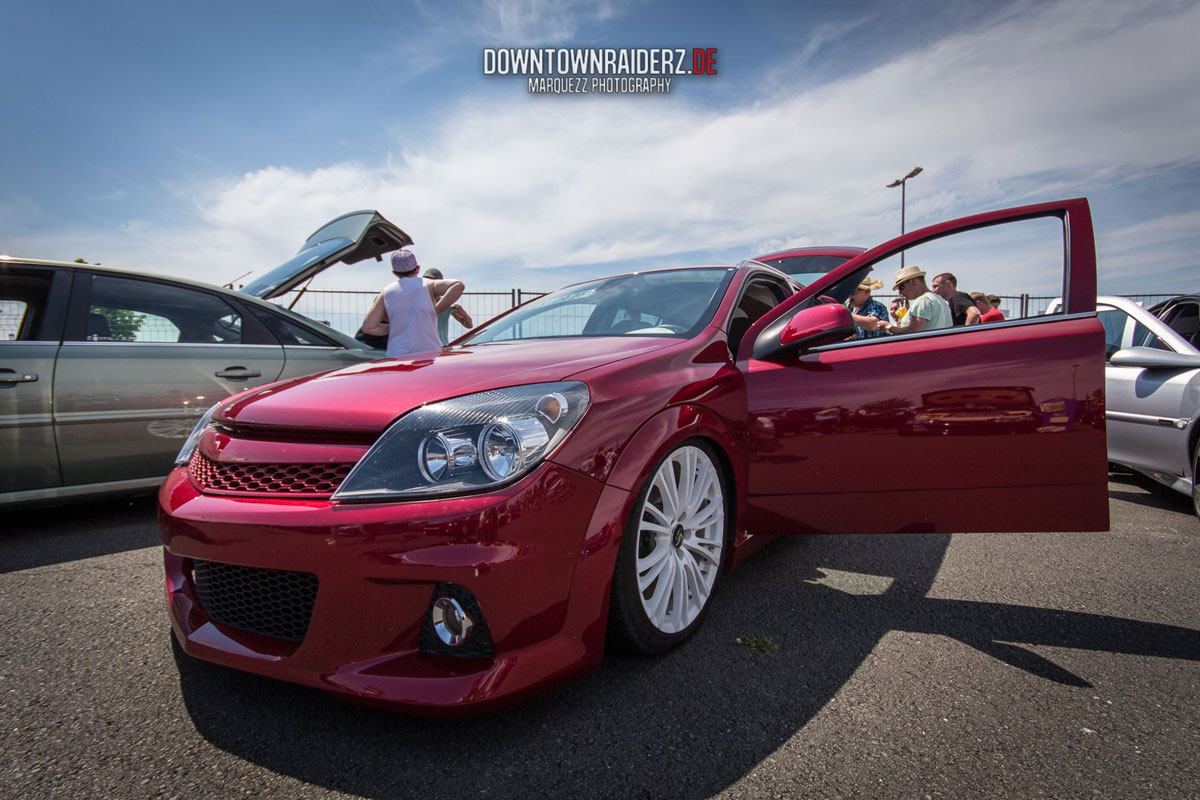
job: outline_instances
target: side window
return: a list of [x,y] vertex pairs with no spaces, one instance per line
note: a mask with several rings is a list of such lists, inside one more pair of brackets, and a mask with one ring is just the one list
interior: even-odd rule
[[314,346],[323,347],[336,346],[335,343],[293,322],[275,314],[254,308],[253,312],[285,346]]
[[243,340],[241,315],[217,296],[201,291],[158,282],[94,274],[87,318],[85,339],[89,341],[114,342],[225,344],[240,344]]
[[1129,318],[1125,312],[1105,306],[1101,306],[1097,315],[1104,328],[1105,334],[1105,356],[1106,360],[1122,348],[1123,337]]
[[735,355],[743,337],[752,324],[785,299],[788,295],[787,291],[780,285],[766,279],[752,279],[743,290],[742,295],[731,316],[727,332],[730,351]]
[[1165,350],[1172,349],[1156,335],[1140,323],[1135,323],[1132,338],[1131,346],[1137,346]]
[[44,317],[52,276],[49,272],[4,268],[0,273],[0,341],[33,341],[38,338],[39,328]]
[[1194,346],[1200,348],[1200,318],[1198,314],[1200,307],[1196,303],[1188,302],[1182,302],[1169,311],[1163,321],[1176,332]]
[[[882,327],[887,334],[864,340],[864,346],[882,343],[896,335],[919,334],[943,331],[981,331],[993,324],[1022,317],[1020,309],[1004,307],[1002,298],[1022,294],[1030,295],[1028,303],[1020,304],[1029,318],[1035,317],[1051,298],[1064,293],[1065,269],[1065,227],[1058,217],[1045,217],[1009,221],[982,228],[959,230],[943,237],[916,244],[869,265],[869,279],[881,282],[869,295],[890,311],[887,324]],[[810,303],[845,302],[868,276],[867,268],[820,289]]]

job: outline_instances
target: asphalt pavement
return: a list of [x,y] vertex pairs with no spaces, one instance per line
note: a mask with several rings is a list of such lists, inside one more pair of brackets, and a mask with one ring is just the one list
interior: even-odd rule
[[428,720],[351,705],[317,692],[198,662],[174,648],[166,616],[154,504],[150,497],[4,514],[0,529],[0,798],[126,797],[613,798],[1033,797],[1190,798],[1200,796],[1200,527],[1187,499],[1131,475],[1112,475],[1110,485],[1112,531],[1100,534],[1019,534],[796,537],[775,543],[720,583],[704,628],[683,647],[659,659],[611,653],[597,672],[517,707],[474,719]]

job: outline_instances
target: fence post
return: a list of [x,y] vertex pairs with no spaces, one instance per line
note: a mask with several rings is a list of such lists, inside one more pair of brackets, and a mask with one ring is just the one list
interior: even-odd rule
[[1029,295],[1023,292],[1020,296],[1020,317],[1025,319],[1028,315],[1029,303]]

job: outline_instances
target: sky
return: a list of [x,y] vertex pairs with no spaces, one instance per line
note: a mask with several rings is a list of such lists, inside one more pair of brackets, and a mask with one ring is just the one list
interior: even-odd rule
[[[574,281],[642,268],[728,263],[797,244],[875,245],[899,233],[900,191],[885,185],[919,164],[925,170],[906,185],[908,229],[990,209],[1078,196],[1090,198],[1096,230],[1102,293],[1197,291],[1200,262],[1200,8],[1197,2],[810,2],[630,0],[370,1],[22,3],[0,0],[3,130],[0,152],[0,254],[103,263],[220,283],[263,272],[288,259],[320,224],[350,210],[375,208],[414,237],[417,258],[476,289],[550,290]],[[524,77],[483,75],[484,47],[716,47],[717,76],[676,76],[668,94],[546,95],[528,93]],[[976,264],[974,279],[996,293],[1055,292],[1059,277],[1012,246],[986,238],[954,255]],[[387,266],[366,262],[329,269],[312,288],[378,289],[388,280]]]

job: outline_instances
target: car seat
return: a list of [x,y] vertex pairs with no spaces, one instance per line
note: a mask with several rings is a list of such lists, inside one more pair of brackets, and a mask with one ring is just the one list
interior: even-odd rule
[[89,341],[112,341],[112,334],[106,317],[101,313],[89,313],[86,338]]

